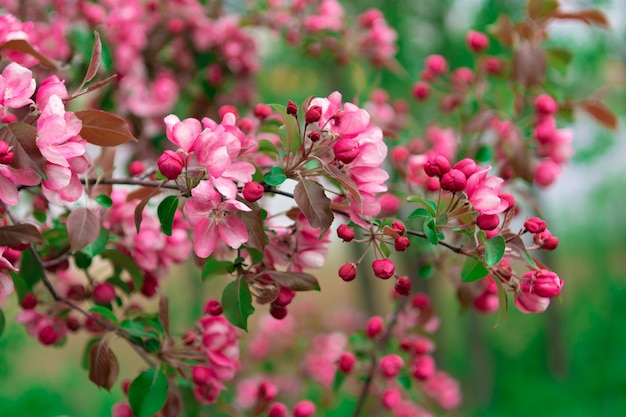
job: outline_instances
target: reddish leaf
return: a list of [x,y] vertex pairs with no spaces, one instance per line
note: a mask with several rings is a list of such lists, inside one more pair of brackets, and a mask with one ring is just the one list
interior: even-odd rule
[[554,18],[561,19],[569,19],[578,20],[583,22],[589,25],[596,24],[603,27],[608,28],[609,26],[609,22],[605,14],[598,10],[594,9],[586,9],[575,12],[568,13],[566,12],[558,12],[553,15]]
[[129,141],[138,141],[131,133],[125,120],[118,116],[101,110],[83,110],[75,113],[77,117],[81,120],[83,125],[80,134],[80,136],[90,143],[100,146],[116,146]]
[[168,298],[162,294],[159,300],[159,304],[158,315],[163,327],[165,333],[170,341],[172,341],[172,338],[170,330],[169,315],[169,305]]
[[126,201],[131,201],[135,199],[143,200],[144,199],[149,196],[154,195],[158,195],[161,191],[155,192],[155,187],[150,187],[144,186],[146,187],[141,187],[134,191],[127,194]]
[[266,244],[266,238],[261,210],[257,206],[246,201],[242,201],[252,210],[247,212],[241,211],[238,213],[240,218],[243,222],[248,232],[248,241],[244,244],[246,246],[263,252]]
[[559,4],[557,0],[529,0],[526,6],[526,11],[529,17],[533,19],[538,19],[548,17],[559,8]]
[[[177,417],[181,415],[181,399],[180,395],[178,391],[174,389],[169,389],[166,402],[162,409],[159,412],[162,417]],[[169,382],[169,386],[172,387],[176,386],[174,378],[170,377]]]
[[[94,165],[93,169],[97,177],[109,178],[113,172],[116,150],[117,148],[103,147],[98,158],[94,161]],[[109,196],[111,195],[113,186],[109,184],[97,184],[89,190],[91,198],[92,197],[102,194]]]
[[294,190],[294,199],[312,227],[317,228],[322,227],[322,234],[327,231],[330,227],[334,218],[333,214],[330,207],[331,200],[325,195],[324,188],[316,182],[306,179],[302,179],[296,186]]
[[518,131],[513,135],[511,135],[512,144],[509,152],[509,161],[516,175],[530,183],[532,183],[534,179],[534,171],[532,161],[525,141],[521,137]]
[[488,31],[501,43],[506,46],[512,46],[513,42],[513,25],[508,15],[504,14],[500,14],[500,15],[495,23],[489,26]]
[[99,34],[97,31],[94,31],[95,40],[89,65],[88,69],[82,82],[79,88],[79,90],[88,82],[92,80],[96,74],[101,60],[102,52],[102,47]]
[[119,364],[117,359],[113,352],[105,341],[101,340],[93,345],[90,350],[89,379],[99,387],[105,388],[108,392],[109,391],[117,379],[119,372]]
[[55,63],[44,55],[38,51],[27,41],[23,39],[13,39],[15,40],[10,40],[1,45],[0,44],[0,49],[8,49],[18,51],[32,56],[39,60],[42,65],[52,68],[56,68],[57,67]]
[[36,136],[37,132],[35,127],[23,122],[19,121],[8,124],[0,129],[0,140],[7,142],[11,146],[14,153],[14,158],[12,166],[19,169],[32,169],[40,176],[45,177],[45,172],[43,168],[44,164],[44,159],[36,143]]
[[331,178],[333,178],[347,189],[349,193],[355,200],[360,206],[362,202],[361,196],[357,186],[351,178],[334,165],[327,164],[323,164],[323,169],[328,173]]
[[262,273],[269,275],[276,284],[287,287],[295,291],[302,291],[319,290],[320,288],[317,278],[311,274],[302,272],[267,271]]
[[580,103],[581,107],[586,111],[599,123],[611,130],[616,130],[618,126],[618,120],[615,114],[602,103],[600,101],[592,100],[587,100]]
[[[151,198],[159,192],[160,188],[167,180],[165,180],[157,187],[152,189],[151,193],[144,197],[136,207],[134,213],[134,218],[137,234],[139,233],[143,217],[143,210]],[[128,196],[127,199],[128,201]]]
[[531,87],[541,85],[544,81],[547,65],[545,51],[536,45],[529,42],[522,42],[514,49],[513,64],[512,79],[517,82],[526,87]]
[[87,87],[81,90],[76,92],[70,96],[62,100],[65,102],[69,101],[77,97],[81,96],[90,92],[98,89],[102,87],[117,77],[117,74],[113,74],[105,79],[91,84]]
[[25,245],[33,243],[42,243],[44,240],[38,229],[33,225],[24,223],[24,224],[13,225],[0,227],[0,246],[12,246]]
[[90,210],[82,207],[72,210],[68,217],[66,224],[72,251],[77,252],[97,239],[100,231],[100,222],[97,215]]

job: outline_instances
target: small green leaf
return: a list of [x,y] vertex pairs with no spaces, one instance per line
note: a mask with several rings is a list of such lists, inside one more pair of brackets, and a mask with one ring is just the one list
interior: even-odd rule
[[5,316],[2,310],[0,310],[0,337],[1,337],[4,331],[6,321]]
[[278,186],[282,184],[287,178],[284,171],[281,167],[272,167],[269,172],[264,175],[264,180],[268,185],[273,186]]
[[476,152],[475,157],[474,159],[479,162],[487,162],[492,160],[494,155],[494,151],[492,146],[486,145],[482,145],[484,146],[479,147],[477,151]]
[[397,378],[397,380],[399,383],[405,390],[410,391],[412,383],[412,379],[408,376],[406,375],[402,375]]
[[208,258],[205,263],[202,270],[201,276],[203,280],[210,276],[215,275],[223,275],[231,272],[233,267],[233,262],[227,261],[219,261],[213,258]]
[[298,130],[298,126],[296,118],[286,113],[286,106],[279,104],[269,104],[272,109],[280,114],[285,125],[279,128],[279,134],[287,151],[290,152],[294,151],[300,147],[301,142],[301,138]]
[[434,201],[430,200],[417,196],[411,196],[407,198],[408,203],[409,202],[416,202],[422,204],[429,214],[434,217],[436,215],[437,209],[437,205]]
[[411,220],[415,218],[422,217],[432,217],[425,209],[420,207],[420,208],[415,209],[408,217],[407,220]]
[[440,239],[439,239],[437,227],[435,221],[436,220],[431,217],[425,219],[423,226],[423,230],[429,242],[433,245],[437,245]]
[[159,337],[159,334],[154,330],[146,330],[145,326],[143,323],[129,319],[126,319],[121,323],[119,327],[131,336],[142,338],[150,338],[155,339]]
[[256,264],[262,262],[265,256],[263,252],[253,248],[246,248],[246,250],[250,256],[252,264]]
[[106,250],[101,253],[102,258],[111,260],[113,264],[119,267],[127,270],[131,276],[135,289],[138,290],[142,287],[143,281],[143,276],[141,271],[133,259],[126,255],[118,251],[114,250]]
[[484,241],[485,251],[485,259],[488,266],[493,266],[497,264],[502,258],[504,254],[506,245],[504,238],[500,235]]
[[155,368],[150,368],[137,376],[130,385],[128,393],[128,399],[132,412],[135,417],[151,417],[163,407],[167,399],[168,387],[167,377],[159,370]]
[[333,382],[332,389],[334,393],[337,393],[341,387],[346,377],[345,373],[338,369],[335,374],[335,376]]
[[389,257],[391,254],[391,252],[388,246],[383,242],[381,242],[379,246],[382,252],[385,257]]
[[421,266],[418,271],[418,277],[423,278],[421,279],[426,279],[430,278],[433,274],[434,272],[434,268],[432,264],[426,264],[422,266]]
[[268,155],[274,157],[272,156],[276,156],[280,153],[279,152],[276,146],[270,141],[266,139],[261,139],[263,140],[259,140],[258,147],[258,152],[260,152]]
[[89,257],[92,258],[100,254],[104,250],[109,239],[109,233],[107,229],[102,226],[99,233],[95,241],[83,248],[80,252],[83,253]]
[[97,203],[106,208],[110,208],[113,204],[112,200],[109,196],[103,194],[96,196],[94,199]]
[[22,252],[20,264],[21,265],[20,269],[19,274],[23,279],[28,289],[32,289],[33,285],[40,281],[43,276],[43,271],[40,264],[34,257],[31,250],[26,250]]
[[465,262],[461,271],[461,275],[462,281],[467,283],[471,282],[476,281],[484,277],[489,273],[489,269],[484,266],[481,261],[476,258],[472,257],[467,257]]
[[226,286],[222,295],[222,304],[226,318],[235,326],[247,331],[247,319],[255,310],[252,304],[252,299],[248,283],[242,279],[237,279]]
[[97,305],[96,306],[92,306],[88,311],[93,313],[97,313],[98,314],[104,318],[110,321],[117,326],[118,324],[118,320],[114,313],[109,309],[103,306]]
[[74,256],[75,262],[77,267],[81,269],[86,269],[90,267],[92,263],[92,258],[84,253],[82,252],[77,252]]
[[448,224],[448,219],[449,221],[448,215],[449,214],[444,212],[439,214],[436,219],[436,224],[439,226],[444,226]]
[[159,205],[157,211],[159,219],[161,223],[161,228],[162,232],[168,236],[171,236],[172,232],[172,227],[174,219],[178,206],[178,196],[172,195],[163,199]]

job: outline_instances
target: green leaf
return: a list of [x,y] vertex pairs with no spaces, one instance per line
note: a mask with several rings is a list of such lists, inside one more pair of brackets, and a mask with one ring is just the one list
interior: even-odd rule
[[398,382],[405,390],[410,391],[412,383],[412,379],[408,376],[407,375],[403,375],[396,378]]
[[6,321],[5,316],[2,310],[0,310],[0,337],[1,337],[4,331]]
[[461,271],[461,275],[462,281],[467,283],[471,282],[476,281],[484,277],[489,273],[489,269],[486,268],[479,259],[472,257],[467,257],[465,262]]
[[573,57],[571,53],[567,49],[559,48],[555,48],[546,50],[548,63],[550,67],[551,67],[558,71],[561,75],[565,76],[567,73],[568,66],[571,61]]
[[168,236],[171,236],[172,232],[172,227],[175,215],[178,208],[178,196],[172,195],[163,199],[159,205],[157,211],[159,219],[161,223],[161,228],[162,232]]
[[253,248],[247,248],[248,247],[245,248],[249,255],[250,255],[252,264],[256,264],[262,262],[265,256],[263,252]]
[[279,155],[279,152],[276,146],[270,141],[266,139],[263,139],[259,141],[258,146],[258,152],[260,152],[268,155],[273,157]]
[[282,184],[287,178],[284,171],[281,167],[272,167],[269,172],[264,175],[264,180],[268,185],[273,186],[278,186]]
[[166,402],[168,390],[168,384],[166,376],[159,370],[155,368],[150,368],[137,376],[130,385],[128,393],[128,399],[132,412],[135,417],[151,417],[160,410]]
[[334,393],[337,393],[341,387],[346,377],[345,373],[338,369],[335,374],[335,376],[333,382],[332,389]]
[[83,253],[89,257],[92,258],[100,254],[104,250],[109,239],[109,231],[105,228],[101,226],[98,236],[95,241],[83,248],[80,252]]
[[270,107],[281,115],[285,126],[279,127],[279,134],[287,151],[291,152],[299,148],[301,143],[301,138],[298,130],[298,126],[296,118],[286,113],[286,106],[278,104],[270,104]]
[[99,204],[104,207],[106,208],[110,208],[113,204],[112,199],[108,196],[104,194],[99,194],[101,195],[96,196],[94,200]]
[[118,320],[114,313],[109,309],[103,306],[95,305],[97,306],[92,306],[88,311],[93,313],[97,313],[98,314],[104,318],[110,321],[117,326],[118,324]]
[[431,217],[432,219],[432,215],[427,212],[424,208],[421,207],[416,209],[408,216],[407,220],[411,220],[420,217]]
[[431,278],[434,272],[434,268],[432,264],[425,264],[420,267],[418,271],[418,277],[425,279]]
[[233,262],[227,261],[219,261],[213,258],[208,258],[205,263],[202,270],[201,276],[204,281],[208,276],[217,275],[224,275],[233,271]]
[[448,213],[444,213],[446,212],[439,214],[436,219],[436,224],[439,226],[443,226],[447,225],[449,220]]
[[20,269],[19,274],[23,279],[28,289],[32,289],[33,285],[40,281],[43,276],[43,271],[39,262],[35,258],[30,250],[26,250],[22,252],[20,264],[21,265]]
[[430,215],[434,217],[436,215],[437,211],[437,205],[434,201],[417,196],[411,196],[407,198],[408,203],[409,202],[416,202],[422,204],[426,210]]
[[506,245],[504,238],[500,235],[484,241],[485,251],[485,259],[488,266],[493,266],[497,264],[502,258],[504,254]]
[[85,269],[85,270],[91,266],[92,262],[92,258],[84,253],[82,252],[77,252],[74,256],[75,262],[77,267],[81,269]]
[[494,151],[492,146],[486,145],[482,145],[484,146],[479,147],[475,155],[475,160],[479,162],[487,162],[492,160],[494,155]]
[[131,336],[142,338],[148,338],[155,339],[159,337],[159,334],[154,330],[146,330],[145,326],[143,323],[130,319],[126,319],[121,323],[119,327]]
[[100,254],[102,258],[111,260],[113,264],[119,267],[127,270],[131,276],[135,289],[138,290],[142,287],[143,281],[143,276],[141,271],[132,258],[118,251],[114,250],[105,250]]
[[383,242],[382,241],[379,245],[380,248],[382,252],[385,257],[389,257],[391,254],[391,252],[388,246]]
[[437,228],[435,221],[436,220],[431,217],[425,219],[423,226],[423,230],[429,242],[433,245],[437,245],[440,241]]
[[252,299],[248,283],[242,279],[237,279],[226,286],[222,295],[222,304],[226,318],[235,326],[247,331],[247,319],[255,310],[252,304]]

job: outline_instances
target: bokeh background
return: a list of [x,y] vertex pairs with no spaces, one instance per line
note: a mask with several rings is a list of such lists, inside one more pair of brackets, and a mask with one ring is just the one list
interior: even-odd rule
[[[613,28],[609,31],[574,23],[560,23],[551,27],[551,43],[570,49],[575,55],[565,75],[554,71],[549,74],[571,97],[584,97],[604,86],[609,90],[605,103],[620,116],[621,124],[617,133],[604,130],[583,114],[577,114],[575,145],[577,153],[556,185],[536,196],[545,205],[543,215],[562,244],[546,261],[566,281],[561,303],[553,302],[546,314],[524,315],[511,308],[507,320],[496,325],[497,315],[483,316],[471,311],[460,311],[453,287],[444,279],[430,279],[422,285],[433,294],[435,307],[442,318],[442,326],[436,337],[438,365],[461,380],[465,402],[456,415],[481,417],[510,416],[586,417],[591,415],[622,416],[626,414],[626,163],[626,1],[560,1],[566,7],[598,7],[608,15]],[[467,29],[484,29],[502,13],[521,18],[523,0],[342,0],[346,9],[358,12],[378,6],[399,33],[398,60],[404,71],[397,73],[371,70],[357,64],[338,68],[331,59],[314,59],[270,39],[263,43],[265,69],[259,77],[260,102],[302,101],[310,95],[324,96],[338,89],[347,97],[364,99],[373,86],[385,88],[394,96],[408,99],[410,85],[418,76],[424,57],[431,53],[440,53],[448,58],[452,68],[470,64],[472,59],[463,42]],[[80,364],[85,336],[72,336],[64,348],[43,348],[27,336],[22,326],[9,322],[0,342],[0,416],[109,416],[112,404],[124,398],[117,384],[109,394],[90,383]],[[328,268],[322,274],[322,293],[304,295],[324,308],[352,303],[373,312],[385,314],[387,306],[373,295],[377,289],[340,282],[334,272],[344,256],[352,256],[333,249]],[[183,269],[175,271],[165,287],[172,296],[174,326],[191,323],[200,313],[205,300],[218,294],[223,281],[201,285],[198,271]],[[124,343],[113,340],[113,348],[121,359],[122,378],[132,378],[142,363]],[[436,115],[426,106],[410,112],[416,126],[432,120]],[[245,7],[245,2],[232,0],[226,3],[235,10]],[[5,311],[10,322],[18,307],[13,303]],[[497,43],[490,52],[497,53]]]

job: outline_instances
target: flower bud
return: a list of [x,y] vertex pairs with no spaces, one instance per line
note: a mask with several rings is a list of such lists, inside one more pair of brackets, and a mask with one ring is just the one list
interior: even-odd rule
[[258,386],[258,390],[257,394],[259,399],[266,403],[268,403],[276,397],[278,393],[278,389],[275,385],[271,383],[266,381],[262,381]]
[[525,294],[533,294],[540,297],[551,298],[557,296],[560,292],[564,282],[553,272],[545,269],[541,269],[537,271],[531,271],[523,275],[522,280],[520,283],[520,290]]
[[192,368],[192,379],[194,383],[198,385],[203,386],[208,384],[211,378],[211,373],[208,367],[198,365]]
[[278,320],[282,320],[283,319],[287,316],[288,312],[287,308],[284,306],[279,306],[275,304],[272,304],[270,308],[270,315],[273,317]]
[[264,193],[264,188],[262,184],[252,181],[245,184],[242,193],[244,198],[249,202],[254,202],[262,198]]
[[405,226],[402,222],[398,221],[393,221],[391,224],[391,228],[395,231],[400,235],[404,235],[404,234],[406,230]]
[[109,283],[101,283],[95,285],[92,292],[93,299],[99,304],[108,304],[112,302],[116,297],[115,288]]
[[515,197],[513,194],[507,193],[502,193],[497,196],[502,200],[506,200],[507,201],[509,205],[505,212],[507,211],[515,208]]
[[474,308],[479,312],[484,313],[491,313],[497,310],[499,306],[499,300],[497,294],[493,294],[486,291],[477,296],[474,300],[473,303]]
[[417,357],[412,361],[411,365],[412,371],[412,375],[417,379],[423,381],[428,379],[434,374],[436,370],[436,366],[435,361],[433,357],[429,355],[422,355]]
[[401,401],[401,396],[400,392],[396,389],[391,388],[384,391],[381,397],[381,402],[384,408],[391,410],[397,406]]
[[548,251],[554,250],[558,247],[559,239],[555,236],[551,236],[546,239],[541,247],[546,250],[550,250]]
[[514,299],[514,303],[517,308],[523,313],[540,313],[546,310],[550,303],[550,298],[542,297],[535,294],[527,294],[523,293],[521,294],[516,294]]
[[20,306],[24,309],[27,310],[34,309],[37,304],[38,300],[34,294],[29,292],[30,293],[26,293],[20,302]]
[[441,189],[452,192],[459,192],[465,190],[467,179],[464,173],[457,169],[452,169],[443,175],[441,179]]
[[459,90],[463,90],[467,86],[471,85],[474,81],[474,75],[473,71],[469,68],[465,67],[460,67],[455,70],[452,75],[452,81],[454,86]]
[[389,279],[394,275],[395,271],[395,266],[390,259],[384,258],[385,259],[380,259],[373,261],[372,266],[375,276],[382,279]]
[[468,178],[479,170],[479,168],[474,160],[470,158],[464,158],[455,164],[452,168],[460,171]]
[[502,60],[495,57],[486,57],[483,61],[482,66],[486,73],[492,75],[499,75],[502,71],[504,66]]
[[356,277],[356,265],[353,263],[346,263],[340,267],[338,273],[341,278],[345,281],[348,282],[354,280]]
[[546,222],[543,220],[537,217],[532,217],[527,220],[524,224],[525,229],[530,232],[533,233],[540,233],[545,231],[547,226]]
[[401,370],[404,365],[404,360],[399,355],[395,354],[390,354],[381,358],[379,362],[379,367],[384,377],[389,378],[394,378],[399,375]]
[[431,90],[430,84],[424,81],[418,81],[413,84],[411,89],[411,93],[412,97],[419,101],[424,101],[430,96]]
[[305,115],[305,120],[307,124],[315,123],[315,122],[319,121],[322,115],[322,110],[321,106],[317,105],[315,105],[310,107],[307,111]]
[[305,400],[299,402],[295,404],[293,412],[293,417],[310,417],[314,415],[316,408],[314,404],[311,401]]
[[309,132],[307,136],[311,141],[315,143],[316,142],[321,138],[321,136],[320,132],[316,130],[313,130]]
[[222,105],[218,110],[218,114],[220,119],[223,119],[224,117],[227,113],[231,113],[237,118],[239,117],[239,113],[236,107],[235,107],[231,105]]
[[131,408],[129,404],[125,403],[119,403],[114,405],[112,409],[112,417],[133,417],[132,409]]
[[543,115],[550,115],[556,113],[558,110],[558,104],[550,95],[546,94],[541,94],[535,99],[534,103],[535,111]]
[[286,109],[286,113],[289,115],[291,115],[297,118],[298,112],[298,108],[296,104],[291,100],[289,100]]
[[265,119],[271,115],[272,111],[271,107],[266,104],[260,103],[254,106],[253,112],[254,116],[261,120]]
[[295,296],[296,292],[285,286],[280,286],[278,297],[273,301],[273,305],[285,307],[291,303]]
[[394,242],[395,250],[401,252],[405,251],[410,245],[410,241],[408,237],[400,236],[396,238]]
[[344,242],[348,242],[352,241],[355,237],[355,232],[345,224],[343,224],[338,227],[337,232],[338,237],[342,239]]
[[500,220],[498,214],[481,214],[476,218],[476,223],[480,229],[484,231],[488,231],[493,230],[497,228]]
[[489,47],[489,39],[486,34],[471,30],[467,33],[466,42],[469,50],[475,53],[481,52],[485,50]]
[[159,157],[157,162],[159,170],[164,176],[170,180],[176,179],[181,173],[183,169],[185,161],[184,160],[184,156],[180,153],[169,150],[167,150]]
[[381,214],[386,215],[391,215],[395,213],[400,209],[401,203],[400,199],[395,195],[391,193],[383,193],[378,198],[381,208]]
[[335,158],[340,161],[347,164],[351,162],[358,156],[360,151],[359,146],[357,141],[352,139],[342,139],[333,144],[333,150],[335,154]]
[[223,313],[223,309],[219,301],[215,300],[209,300],[205,303],[204,310],[204,314],[207,314],[213,316],[218,316],[222,314]]
[[145,167],[142,161],[134,161],[130,163],[128,170],[130,175],[132,176],[136,176],[141,175],[144,171]]
[[411,301],[412,306],[417,309],[426,309],[430,307],[430,298],[427,294],[423,293],[418,293],[413,296],[413,297]]
[[268,411],[268,417],[287,417],[288,411],[287,406],[282,403],[277,402],[271,405]]
[[437,75],[442,74],[446,72],[448,67],[446,59],[440,55],[434,54],[427,57],[425,61],[425,66],[427,70]]
[[395,287],[394,288],[396,292],[400,295],[407,296],[410,294],[411,288],[411,282],[409,278],[405,276],[400,276],[396,281]]
[[52,325],[44,325],[39,331],[37,336],[39,341],[42,345],[47,346],[52,345],[56,343],[58,339],[58,333]]
[[437,177],[441,178],[443,174],[444,174],[450,171],[450,164],[448,160],[444,157],[440,155],[435,155],[437,156],[432,157],[425,163],[424,168],[425,173],[430,177]]
[[347,374],[351,372],[356,362],[356,358],[355,355],[350,352],[343,352],[340,357],[338,361],[338,367],[340,371]]
[[546,187],[550,185],[560,176],[561,170],[558,164],[557,164],[551,160],[544,160],[540,161],[535,170],[534,180],[537,185],[541,187]]
[[376,338],[380,334],[381,334],[383,330],[384,324],[383,320],[381,316],[374,316],[369,318],[366,324],[366,336],[372,339]]

